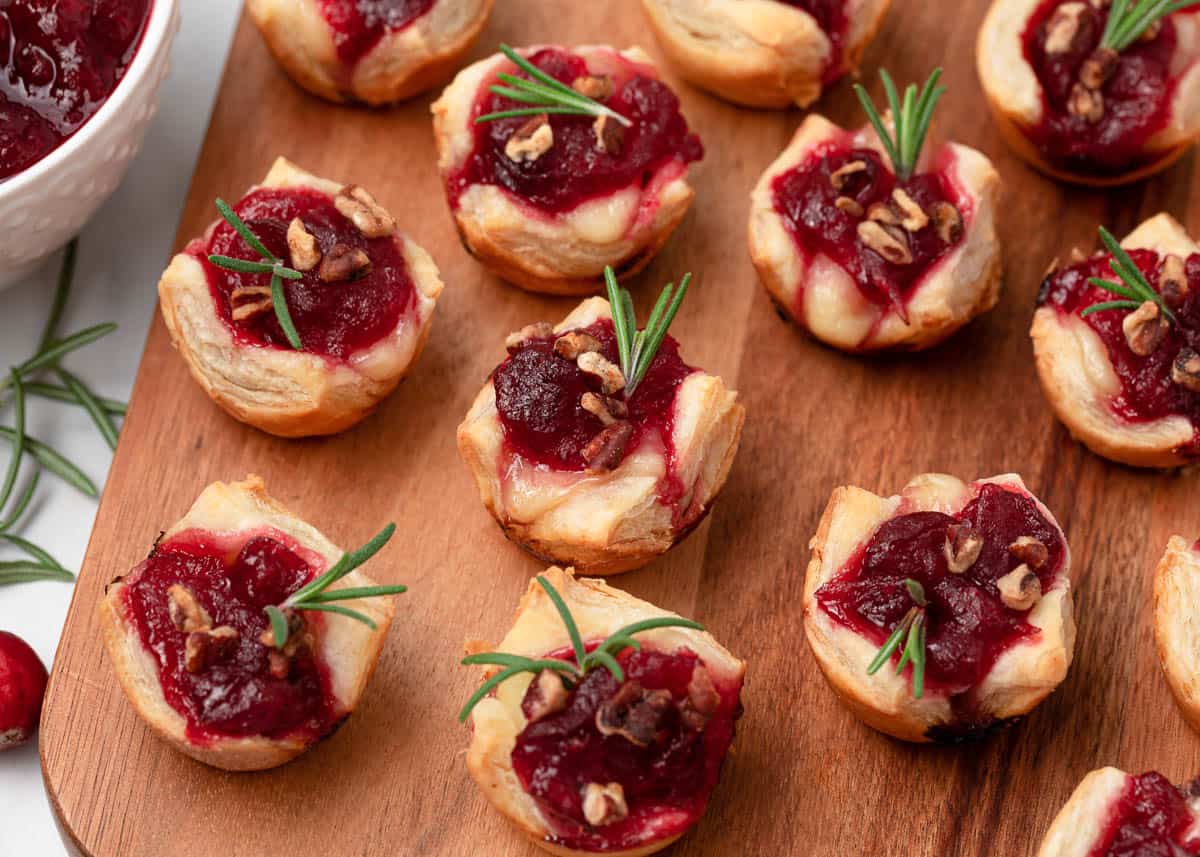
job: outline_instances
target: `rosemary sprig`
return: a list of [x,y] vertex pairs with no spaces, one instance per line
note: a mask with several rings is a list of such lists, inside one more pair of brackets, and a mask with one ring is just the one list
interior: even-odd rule
[[460,662],[464,665],[496,665],[504,668],[481,685],[469,699],[457,717],[462,723],[478,703],[501,684],[516,675],[526,672],[536,674],[544,670],[551,670],[560,673],[567,688],[571,689],[592,670],[603,667],[609,670],[618,682],[624,683],[625,675],[617,660],[618,655],[626,649],[640,650],[641,646],[633,635],[658,628],[677,627],[704,630],[702,624],[679,617],[665,616],[632,623],[614,632],[589,653],[586,648],[578,627],[563,598],[547,578],[539,575],[536,579],[556,609],[567,630],[574,655],[574,662],[556,659],[534,659],[507,653],[495,652],[474,654],[466,657]]
[[1107,48],[1119,53],[1143,36],[1148,28],[1160,20],[1177,11],[1200,4],[1200,0],[1113,0],[1100,44],[1100,48]]
[[389,524],[364,546],[352,552],[346,553],[327,571],[292,594],[280,604],[264,608],[269,619],[276,647],[282,649],[288,641],[289,629],[284,610],[327,612],[347,616],[363,623],[375,630],[377,625],[371,618],[360,612],[334,602],[400,594],[408,591],[404,585],[380,585],[329,590],[328,587],[345,577],[372,557],[389,541],[396,529],[395,524]]
[[875,129],[891,161],[897,178],[905,180],[911,177],[921,153],[931,122],[934,109],[946,88],[937,85],[942,73],[941,67],[935,69],[919,92],[915,84],[909,84],[901,101],[891,75],[882,68],[880,73],[891,114],[894,133],[889,130],[864,87],[859,84],[854,84],[854,90],[869,120]]
[[626,128],[633,124],[628,118],[561,82],[536,67],[507,44],[501,44],[500,49],[509,60],[531,77],[525,78],[501,72],[497,76],[505,85],[493,84],[489,88],[492,93],[531,106],[498,111],[479,116],[474,120],[477,124],[505,118],[546,114],[608,116]]
[[284,265],[282,261],[273,255],[250,229],[227,202],[217,197],[215,204],[222,217],[264,261],[243,260],[218,254],[208,255],[208,261],[215,266],[232,272],[270,275],[270,285],[273,309],[286,338],[293,349],[303,351],[303,345],[290,314],[283,289],[283,279],[298,280],[303,278],[302,273]]
[[906,665],[912,663],[912,690],[914,699],[921,699],[923,695],[926,664],[927,619],[925,609],[928,603],[923,587],[917,580],[906,578],[904,585],[914,605],[892,632],[867,668],[867,675],[873,675],[887,663],[895,651],[904,643],[896,673],[900,674]]
[[676,290],[673,283],[667,285],[660,295],[643,330],[638,330],[632,298],[629,291],[619,286],[612,268],[606,265],[605,279],[617,341],[622,373],[625,379],[624,397],[630,398],[650,367],[686,294],[692,278],[691,273],[686,273]]
[[1099,229],[1100,239],[1111,255],[1109,262],[1110,268],[1120,278],[1121,283],[1094,277],[1088,279],[1089,284],[1114,294],[1123,299],[1094,304],[1080,312],[1080,317],[1085,317],[1093,313],[1111,309],[1137,310],[1146,301],[1154,302],[1169,321],[1175,322],[1176,318],[1159,293],[1152,287],[1138,267],[1112,234],[1103,225]]

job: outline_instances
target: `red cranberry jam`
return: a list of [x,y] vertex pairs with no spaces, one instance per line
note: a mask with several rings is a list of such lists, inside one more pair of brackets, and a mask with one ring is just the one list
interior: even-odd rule
[[[1034,570],[1048,592],[1064,560],[1066,546],[1060,534],[1028,495],[993,483],[979,486],[977,496],[955,516],[930,511],[902,514],[883,523],[837,574],[817,591],[817,602],[831,618],[881,646],[914,604],[903,583],[908,578],[921,583],[928,598],[926,688],[953,696],[968,693],[984,679],[1003,651],[1039,633],[1027,620],[1027,612],[1017,612],[1002,604],[996,581],[1022,563],[1009,547],[1022,536],[1034,538],[1047,548],[1047,559]],[[944,550],[952,528],[967,524],[984,541],[977,561],[963,573],[950,573]]]
[[[1101,337],[1121,385],[1121,391],[1109,402],[1113,412],[1129,422],[1146,422],[1177,415],[1188,417],[1197,429],[1197,436],[1185,451],[1200,456],[1200,393],[1193,392],[1172,381],[1172,365],[1182,348],[1200,351],[1200,254],[1192,254],[1184,264],[1190,295],[1173,311],[1179,323],[1172,324],[1162,343],[1148,357],[1139,356],[1132,351],[1124,335],[1122,323],[1128,313],[1123,309],[1104,310],[1090,314],[1083,320]],[[1054,272],[1042,283],[1039,305],[1053,307],[1063,313],[1076,314],[1094,304],[1114,300],[1117,296],[1089,284],[1088,278],[1115,279],[1108,254],[1101,254]],[[1130,256],[1152,285],[1159,282],[1165,259],[1151,250],[1133,250]]]
[[[933,266],[962,239],[961,221],[966,215],[966,207],[948,174],[949,163],[934,171],[900,181],[874,150],[850,147],[848,139],[819,147],[801,164],[777,177],[772,184],[774,204],[802,253],[808,258],[821,252],[851,275],[863,295],[875,304],[895,307],[903,316],[905,301]],[[929,223],[914,232],[903,231],[902,238],[908,249],[908,260],[890,261],[866,245],[857,232],[873,205],[892,206],[896,190],[904,191],[929,217]],[[938,205],[955,206],[960,226],[948,235],[949,241],[940,236],[932,215]],[[834,178],[838,171],[855,163],[863,166],[855,172]],[[849,211],[837,205],[838,198],[847,198],[858,206]]]
[[[646,190],[663,168],[673,164],[680,168],[703,157],[703,147],[698,137],[689,131],[676,95],[647,69],[613,53],[613,62],[620,72],[611,75],[614,91],[603,104],[631,120],[616,155],[598,148],[593,116],[550,115],[554,145],[535,160],[518,163],[504,153],[509,139],[526,122],[526,117],[508,118],[474,125],[474,150],[457,173],[448,179],[448,193],[453,205],[469,186],[479,184],[498,186],[542,211],[553,214],[568,211],[591,199],[604,197],[634,185]],[[569,85],[592,74],[581,56],[548,47],[527,57],[541,71]],[[472,116],[525,106],[484,90],[476,102]],[[498,70],[528,76],[508,63]]]
[[846,0],[779,0],[786,4],[801,9],[811,15],[829,39],[832,47],[832,51],[825,82],[830,83],[841,75],[840,66],[844,40],[848,26],[848,18],[846,12]]
[[10,177],[38,162],[76,132],[107,100],[126,73],[140,42],[152,0],[6,0],[0,3],[0,180]]
[[436,0],[319,0],[320,10],[333,32],[339,59],[348,66],[353,66],[387,35],[404,29],[432,8]]
[[[329,283],[319,278],[319,267],[304,274],[300,280],[283,280],[288,310],[306,351],[342,360],[372,345],[394,330],[403,315],[415,305],[415,289],[401,249],[394,237],[368,239],[336,209],[329,196],[310,190],[258,189],[237,203],[234,209],[271,253],[290,265],[286,235],[290,222],[298,216],[316,239],[323,257],[338,244],[365,251],[372,262],[367,273],[355,279]],[[228,223],[221,220],[207,241],[194,241],[188,250],[203,263],[218,314],[244,345],[291,348],[271,307],[236,322],[233,317],[234,305],[243,299],[239,290],[260,288],[270,283],[267,275],[238,273],[219,268],[206,261],[210,253],[261,262],[261,258]]]
[[[571,693],[565,709],[528,724],[517,737],[511,758],[514,770],[524,789],[537,801],[552,830],[551,842],[566,848],[600,852],[630,849],[682,834],[699,819],[716,784],[740,714],[740,684],[713,685],[721,700],[702,726],[685,715],[693,673],[703,662],[690,650],[682,648],[672,652],[626,650],[619,658],[628,683],[621,685],[607,669],[592,669]],[[615,697],[622,690],[637,704],[648,693],[662,690],[645,731],[655,736],[643,747],[621,734],[602,734],[597,727],[597,711]],[[583,810],[583,793],[590,784],[620,783],[628,809],[627,817],[597,827],[588,823]],[[532,685],[522,704],[527,718],[537,685]],[[558,652],[547,656],[572,661],[570,652]]]
[[[158,544],[148,558],[130,574],[123,594],[126,620],[136,627],[146,651],[155,658],[166,701],[187,720],[187,734],[191,741],[204,744],[221,737],[261,735],[277,739],[298,736],[318,739],[336,725],[329,674],[309,648],[298,649],[284,678],[273,676],[268,663],[269,649],[259,639],[269,623],[263,608],[278,604],[311,580],[319,569],[284,535],[272,532],[239,539],[191,529]],[[232,627],[238,636],[229,646],[215,648],[199,671],[188,671],[186,653],[188,635],[171,619],[169,588],[175,583],[184,586],[211,618],[213,628]],[[320,618],[310,613],[304,617],[310,628],[319,628]]]
[[1088,857],[1197,857],[1200,853],[1200,835],[1187,836],[1194,819],[1186,801],[1200,792],[1197,782],[1188,787],[1190,795],[1175,787],[1161,774],[1152,772],[1129,777],[1125,789],[1110,811],[1107,829],[1098,844],[1089,852]]

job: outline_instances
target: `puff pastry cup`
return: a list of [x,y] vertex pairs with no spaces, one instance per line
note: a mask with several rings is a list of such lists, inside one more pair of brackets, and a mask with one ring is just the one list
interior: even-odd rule
[[623,280],[644,268],[674,232],[691,205],[695,193],[688,182],[688,164],[704,155],[699,139],[688,130],[673,92],[660,81],[648,55],[637,46],[620,51],[608,46],[532,46],[519,52],[534,65],[597,99],[632,122],[619,143],[606,142],[592,117],[555,115],[475,123],[475,119],[486,112],[528,106],[489,94],[488,87],[500,72],[519,72],[513,63],[499,52],[462,70],[432,107],[439,166],[456,226],[468,251],[496,275],[527,290],[551,294],[584,295],[601,290],[605,266],[612,266]]
[[[843,167],[863,162],[872,168],[859,174],[877,176],[890,169],[885,149],[872,126],[849,132],[814,113],[802,122],[788,146],[766,170],[752,192],[748,232],[750,255],[766,290],[782,313],[819,340],[838,349],[855,352],[889,349],[920,350],[936,345],[981,314],[996,306],[1001,282],[1001,255],[994,219],[1001,180],[985,155],[956,143],[925,147],[913,175],[935,174],[948,198],[918,216],[919,230],[899,232],[900,217],[907,217],[894,194],[885,202],[863,206],[848,196],[847,210],[833,215],[858,221],[852,247],[864,270],[884,270],[889,275],[915,278],[896,296],[868,292],[855,274],[817,245],[812,234],[801,232],[783,207],[790,182],[813,171],[830,170],[834,158],[847,163],[830,173],[830,182]],[[909,248],[939,240],[944,249],[922,270],[909,272],[914,257],[911,250],[897,267],[880,254],[890,248],[869,246],[861,236],[882,217],[889,238]],[[853,173],[844,189],[853,192]],[[868,184],[861,194],[874,194]],[[948,202],[955,211],[941,208]],[[872,154],[880,166],[869,162]]]
[[[584,704],[577,689],[564,698],[561,681],[554,686],[548,673],[521,673],[502,682],[471,711],[472,736],[466,759],[468,771],[490,803],[542,849],[561,857],[601,852],[619,857],[642,857],[663,849],[682,836],[702,815],[733,733],[746,666],[705,631],[684,627],[663,627],[636,634],[643,651],[620,656],[626,679],[621,684],[602,667],[593,669],[583,681],[589,695],[602,697]],[[695,778],[706,777],[705,790],[685,802],[665,797],[648,805],[633,792],[609,782],[606,797],[616,796],[617,817],[596,819],[585,801],[583,822],[562,814],[522,785],[531,747],[555,734],[577,742],[594,740],[603,727],[605,754],[620,753],[625,766],[659,753],[665,736],[678,736],[681,730],[700,730],[709,767]],[[572,571],[551,567],[542,575],[561,596],[588,648],[628,625],[645,620],[677,616],[597,580],[575,578]],[[468,641],[467,653],[492,651],[531,658],[571,658],[571,641],[559,613],[537,580],[532,580],[519,606],[511,629],[496,647],[481,641]],[[604,693],[617,688],[611,699],[633,686],[640,689],[639,676],[648,688],[681,683],[687,687],[667,693],[666,709],[656,704],[658,734],[640,736],[649,746],[631,748],[639,727],[628,725],[614,734],[600,722],[602,710],[564,732],[556,715],[571,717],[578,707],[603,702]],[[682,668],[688,675],[657,681],[643,668],[647,662],[667,658],[660,677]],[[498,668],[487,668],[485,677],[499,673]],[[690,781],[678,784],[686,790],[697,784]],[[699,721],[693,720],[697,711],[705,712]],[[665,692],[653,689],[648,699]],[[569,776],[586,776],[580,769]]]
[[[299,437],[339,433],[363,419],[398,386],[426,344],[437,300],[444,287],[433,259],[417,244],[397,231],[394,219],[364,189],[315,176],[278,157],[261,185],[254,187],[236,208],[262,214],[261,224],[275,237],[282,262],[304,269],[303,280],[284,282],[285,294],[306,349],[292,350],[273,319],[267,274],[231,279],[206,260],[216,236],[247,259],[260,259],[223,221],[218,221],[172,260],[159,281],[160,307],[173,344],[185,360],[195,380],[215,403],[236,419],[278,436]],[[282,234],[292,234],[292,194],[310,209],[300,219],[300,234],[317,239],[304,263]],[[360,259],[362,266],[357,272],[326,272],[325,262]],[[295,302],[293,288],[303,288],[303,306]],[[340,327],[336,332],[322,327],[331,317]],[[234,283],[232,291],[224,292],[216,284]],[[358,217],[366,232],[352,221]]]
[[[584,410],[582,400],[566,399],[586,390],[598,400],[602,389],[598,381],[555,353],[547,369],[561,371],[565,386],[536,382],[527,393],[511,359],[496,370],[475,399],[457,432],[458,449],[477,485],[483,503],[509,539],[544,561],[571,565],[588,574],[609,575],[640,567],[671,548],[703,520],[726,480],[740,441],[745,409],[721,380],[680,362],[671,339],[659,352],[651,372],[667,376],[662,385],[645,381],[639,391],[657,403],[640,422],[638,406],[631,409],[634,428],[617,454],[586,463],[572,447],[562,461],[514,442],[515,423],[502,415],[503,402],[512,399],[512,413],[522,420],[537,420],[541,414],[560,414],[572,427],[568,447],[611,429],[613,420]],[[614,351],[609,301],[598,297],[584,300],[557,325],[534,324],[508,337],[510,355],[530,344],[549,350],[549,342],[575,339],[571,332],[590,332],[603,339],[605,351]],[[497,377],[501,377],[509,396],[498,404]],[[625,405],[607,400],[615,410]]]
[[1154,579],[1154,632],[1160,661],[1169,686],[1189,724],[1200,732],[1200,541],[1190,542],[1179,536],[1173,536],[1157,567]]
[[350,0],[247,0],[247,10],[276,60],[295,83],[315,95],[334,102],[359,102],[371,105],[382,105],[413,97],[448,78],[476,40],[491,11],[493,0],[393,0],[372,4],[355,3]]
[[1200,456],[1200,439],[1196,427],[1200,419],[1200,360],[1194,356],[1200,345],[1200,266],[1199,248],[1174,218],[1162,213],[1143,222],[1121,242],[1156,292],[1173,307],[1177,323],[1167,323],[1159,312],[1106,310],[1079,317],[1091,305],[1118,299],[1115,294],[1087,285],[1087,276],[1116,280],[1105,250],[1088,258],[1076,252],[1071,263],[1060,267],[1056,260],[1043,283],[1031,330],[1038,374],[1048,403],[1072,435],[1101,457],[1136,467],[1166,468],[1184,465]]
[[[150,728],[175,749],[207,765],[233,771],[263,770],[285,764],[331,733],[357,708],[382,649],[395,609],[391,597],[339,601],[373,620],[375,628],[341,615],[294,612],[287,646],[278,650],[267,640],[268,621],[259,601],[287,593],[286,589],[318,576],[342,559],[343,551],[268,495],[261,478],[250,476],[240,483],[213,483],[203,491],[186,515],[159,537],[148,558],[127,574],[111,581],[99,606],[100,630],[118,680],[134,710]],[[374,585],[371,578],[355,569],[326,591]]]
[[[1106,54],[1097,51],[1108,12],[1098,4],[1067,0],[994,0],[978,33],[976,52],[978,73],[996,124],[1014,153],[1043,173],[1060,180],[1099,187],[1130,183],[1165,169],[1185,153],[1200,136],[1200,21],[1190,10],[1172,15],[1119,54]],[[1152,90],[1156,99],[1153,109],[1145,109]],[[1076,70],[1071,76],[1049,68]]]
[[[872,728],[909,742],[952,741],[973,737],[1030,711],[1063,681],[1072,659],[1075,633],[1070,585],[1070,552],[1057,522],[1014,473],[966,483],[945,474],[925,474],[912,479],[897,496],[883,497],[850,485],[834,490],[812,542],[804,592],[804,625],[809,644],[827,681],[848,709]],[[912,629],[909,614],[924,619],[920,634],[925,674],[919,699],[914,667],[895,670],[906,641],[898,628]],[[901,637],[901,646],[872,674],[868,673],[890,633]],[[915,580],[928,604],[922,606],[901,581],[905,576]]]
[[1105,767],[1091,772],[1084,778],[1056,817],[1041,844],[1036,857],[1111,857],[1134,854],[1200,854],[1200,783],[1195,781],[1178,789],[1159,773],[1131,775],[1113,767]]
[[890,6],[890,0],[846,0],[838,4],[825,4],[819,13],[802,0],[642,0],[642,5],[663,50],[679,73],[693,84],[733,102],[752,107],[777,108],[792,106],[807,107],[819,98],[826,87],[857,68],[863,53],[878,31]]

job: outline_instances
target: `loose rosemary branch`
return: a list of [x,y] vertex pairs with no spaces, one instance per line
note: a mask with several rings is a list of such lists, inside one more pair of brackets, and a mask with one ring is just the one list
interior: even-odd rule
[[605,279],[617,340],[622,373],[625,378],[625,397],[630,398],[650,367],[687,292],[692,276],[690,272],[685,274],[676,290],[672,282],[664,288],[650,315],[645,329],[638,331],[632,298],[629,291],[619,286],[612,268],[605,266]]
[[529,75],[531,79],[500,72],[497,76],[507,86],[495,84],[489,87],[492,93],[531,106],[498,111],[479,116],[474,120],[476,124],[512,117],[551,114],[608,116],[626,128],[633,124],[628,118],[561,82],[536,67],[507,44],[501,44],[500,49],[519,69]]
[[903,641],[903,650],[895,672],[899,675],[907,664],[912,663],[912,692],[915,700],[923,697],[926,662],[927,621],[925,609],[928,603],[923,587],[918,581],[909,578],[904,580],[904,585],[915,604],[896,627],[868,666],[867,675],[873,675],[886,664]]
[[854,84],[854,90],[869,120],[875,129],[891,160],[896,177],[904,181],[912,176],[930,126],[934,109],[946,89],[937,85],[942,73],[942,68],[936,68],[919,92],[915,84],[909,84],[901,101],[893,80],[885,69],[879,70],[891,114],[894,133],[890,132],[865,88],[859,84]]
[[1148,28],[1160,20],[1177,11],[1200,4],[1200,0],[1113,0],[1110,11],[1100,43],[1100,48],[1108,48],[1119,53],[1140,38]]
[[1079,313],[1081,318],[1093,313],[1111,309],[1137,310],[1146,300],[1155,303],[1168,320],[1175,322],[1176,318],[1161,296],[1150,284],[1132,259],[1106,227],[1100,226],[1099,233],[1102,242],[1111,255],[1109,263],[1111,269],[1120,279],[1121,283],[1094,277],[1088,279],[1089,284],[1119,296],[1124,299],[1099,303],[1089,306]]

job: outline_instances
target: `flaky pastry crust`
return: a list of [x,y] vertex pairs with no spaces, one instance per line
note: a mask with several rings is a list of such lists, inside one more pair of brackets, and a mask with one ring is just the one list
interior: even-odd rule
[[[721,378],[697,371],[686,378],[676,392],[673,436],[675,473],[685,490],[680,500],[681,517],[659,497],[659,487],[669,465],[662,449],[648,441],[629,453],[614,470],[601,474],[552,470],[532,464],[505,449],[504,430],[497,411],[494,386],[491,380],[482,388],[457,432],[458,450],[474,478],[483,502],[509,539],[544,561],[573,565],[585,574],[610,575],[640,567],[665,552],[698,525],[724,485],[738,447],[745,412],[734,391],[727,389]],[[555,333],[584,328],[602,319],[612,319],[608,302],[602,298],[587,298],[554,328]]]
[[[1192,461],[1180,450],[1193,439],[1195,431],[1189,419],[1180,415],[1144,422],[1130,422],[1118,417],[1109,403],[1122,387],[1102,339],[1085,320],[1047,305],[1036,309],[1031,330],[1037,369],[1045,395],[1055,413],[1073,436],[1103,458],[1136,467],[1163,468],[1179,467]],[[1164,212],[1143,222],[1121,242],[1125,250],[1146,249],[1162,254],[1175,254],[1185,258],[1200,249],[1177,221]]]
[[[662,166],[643,187],[633,186],[587,201],[566,212],[550,214],[531,205],[497,185],[471,184],[450,207],[464,245],[479,261],[503,279],[530,291],[566,295],[587,295],[602,289],[604,268],[611,265],[622,280],[642,270],[660,250],[688,211],[695,193],[687,181],[688,166],[676,159]],[[462,70],[432,107],[439,170],[445,182],[458,172],[474,149],[473,108],[484,84],[508,60],[499,52]],[[591,74],[603,75],[624,62],[635,63],[642,74],[657,75],[648,55],[637,46],[619,52],[609,46],[582,46],[569,49],[585,60]],[[533,46],[522,51],[527,54],[547,46]]]
[[[239,345],[227,324],[219,317],[202,263],[186,251],[175,256],[161,278],[158,289],[162,314],[174,345],[185,360],[193,377],[212,400],[236,419],[283,438],[335,434],[359,422],[396,388],[423,349],[431,328],[433,311],[444,285],[433,259],[417,244],[399,233],[394,236],[406,263],[415,290],[415,305],[403,314],[393,331],[346,361],[335,361],[319,355],[279,348]],[[307,188],[333,197],[344,185],[309,174],[283,158],[278,157],[260,188]]]
[[939,147],[927,146],[917,167],[919,173],[944,164],[959,197],[955,202],[963,216],[964,236],[958,245],[931,266],[912,290],[906,303],[909,318],[907,322],[893,309],[873,303],[865,297],[848,273],[823,253],[803,254],[774,203],[773,183],[777,177],[804,163],[817,148],[839,140],[854,148],[873,149],[890,162],[876,132],[868,126],[850,134],[820,115],[810,114],[799,127],[788,146],[766,170],[752,192],[748,234],[750,254],[763,284],[779,308],[817,339],[839,349],[858,352],[887,349],[920,350],[934,346],[998,303],[1001,280],[1001,253],[994,220],[1001,179],[989,160],[977,151],[952,142]]
[[[207,765],[231,771],[263,770],[284,764],[307,750],[312,743],[302,738],[271,739],[263,736],[221,737],[202,745],[192,742],[186,735],[187,720],[166,701],[160,684],[157,660],[144,648],[137,628],[127,616],[123,595],[128,577],[117,577],[107,587],[99,606],[101,633],[118,680],[134,710],[153,731],[179,751]],[[341,558],[343,551],[268,495],[262,479],[252,475],[240,482],[209,484],[185,516],[162,535],[159,541],[191,529],[226,535],[280,533],[292,539],[305,553],[305,561],[316,562],[315,574],[323,573]],[[337,718],[342,721],[353,712],[368,685],[396,609],[391,597],[351,600],[343,603],[375,620],[376,630],[355,620],[326,613],[320,623],[309,623],[316,637],[317,656],[328,669]],[[358,569],[331,586],[330,590],[374,585],[374,581]]]
[[1194,729],[1200,732],[1200,541],[1190,542],[1179,536],[1173,536],[1156,569],[1154,583],[1154,631],[1160,662],[1169,686],[1185,718]]
[[[847,708],[869,726],[905,741],[928,742],[930,730],[957,722],[948,697],[927,691],[920,700],[913,698],[909,677],[886,668],[869,677],[866,670],[878,651],[878,645],[831,618],[816,601],[816,590],[838,574],[854,553],[886,521],[898,515],[931,510],[953,515],[966,506],[985,483],[1009,486],[1034,499],[1046,520],[1059,527],[1051,512],[1028,491],[1019,475],[1007,474],[967,483],[945,474],[926,474],[913,478],[897,496],[882,497],[852,485],[835,489],[810,545],[813,554],[806,573],[804,595],[804,626],[810,646],[829,684]],[[1005,650],[975,692],[979,717],[1004,720],[1026,714],[1062,682],[1072,661],[1075,632],[1069,575],[1071,564],[1069,546],[1055,581],[1026,618],[1040,633]]]
[[[478,703],[471,713],[473,735],[467,754],[467,769],[491,804],[543,849],[561,857],[589,854],[545,841],[552,831],[534,798],[525,791],[512,768],[511,759],[516,739],[527,723],[520,705],[533,675],[521,673],[500,685],[494,694]],[[602,640],[622,627],[644,619],[675,615],[597,580],[574,577],[574,570],[551,567],[543,573],[565,602],[577,624],[584,643]],[[493,651],[538,658],[571,645],[568,633],[552,602],[536,580],[531,580],[518,608],[512,628],[498,645],[473,640],[466,643],[466,654]],[[685,646],[701,658],[718,686],[741,686],[747,665],[719,644],[708,632],[671,626],[637,635],[645,648],[671,651]],[[679,837],[671,837],[636,848],[605,853],[618,857],[643,857],[663,849]],[[489,677],[495,668],[483,670],[483,678]]]

